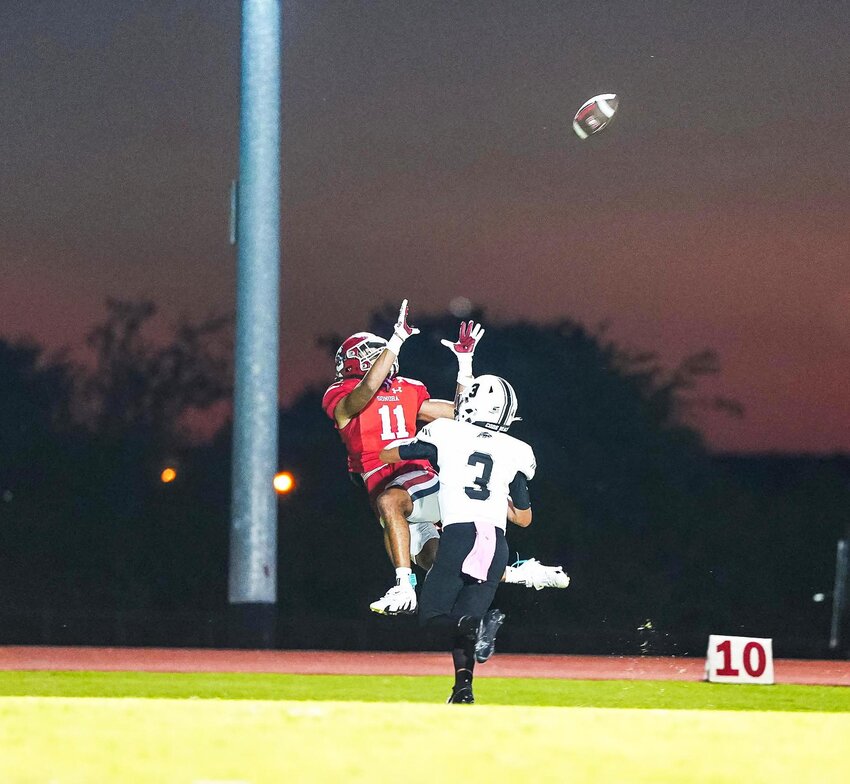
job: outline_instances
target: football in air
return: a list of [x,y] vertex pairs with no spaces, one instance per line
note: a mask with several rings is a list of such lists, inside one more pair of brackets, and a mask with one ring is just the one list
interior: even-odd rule
[[619,100],[616,94],[600,94],[590,99],[583,104],[576,113],[573,122],[573,129],[577,136],[583,140],[607,127],[613,118],[618,107]]

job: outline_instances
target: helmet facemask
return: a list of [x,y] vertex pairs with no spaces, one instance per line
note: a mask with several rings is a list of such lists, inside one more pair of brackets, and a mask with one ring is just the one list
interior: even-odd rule
[[[387,344],[386,340],[371,333],[357,333],[344,341],[337,351],[335,356],[336,374],[338,379],[346,377],[360,377],[364,376],[381,355]],[[399,370],[397,358],[393,363],[388,379],[396,376]]]

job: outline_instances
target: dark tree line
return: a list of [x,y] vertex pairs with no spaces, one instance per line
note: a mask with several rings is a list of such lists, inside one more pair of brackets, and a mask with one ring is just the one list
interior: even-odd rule
[[213,565],[207,562],[208,520],[220,520],[222,512],[207,501],[200,474],[190,470],[172,488],[158,481],[163,466],[183,455],[191,461],[192,451],[187,450],[183,417],[193,409],[203,410],[230,395],[228,348],[219,344],[226,333],[227,320],[218,318],[199,324],[179,324],[164,345],[150,340],[144,332],[157,312],[152,303],[109,301],[105,321],[92,330],[87,340],[92,352],[89,364],[74,365],[65,357],[48,357],[34,344],[0,342],[2,440],[0,444],[0,582],[0,608],[153,608],[171,606],[211,606],[217,601],[209,592],[210,582],[219,580],[221,547]]
[[[835,543],[843,531],[850,494],[848,463],[843,458],[740,458],[711,455],[689,416],[695,409],[714,408],[722,415],[742,413],[732,401],[701,397],[700,379],[720,371],[716,355],[700,351],[668,370],[651,354],[625,350],[607,335],[567,320],[554,324],[490,324],[475,359],[476,371],[502,374],[516,387],[523,421],[511,430],[534,446],[540,468],[531,488],[536,521],[529,529],[510,531],[509,542],[518,555],[564,564],[574,581],[566,592],[502,588],[499,601],[510,617],[504,644],[517,650],[696,652],[710,632],[775,636],[778,651],[822,654],[828,628],[827,605],[813,605],[812,594],[830,589]],[[0,341],[0,613],[134,611],[155,619],[180,610],[202,617],[225,611],[231,436],[226,426],[208,443],[193,446],[186,438],[185,416],[230,399],[229,319],[178,324],[167,338],[155,341],[146,335],[156,309],[148,302],[109,302],[105,320],[90,333],[91,362],[76,366],[64,355],[49,357],[36,345]],[[322,389],[311,389],[280,413],[280,465],[295,472],[298,490],[280,501],[280,644],[355,647],[418,644],[413,622],[369,617],[367,603],[383,592],[391,571],[365,497],[346,477],[343,447],[320,406]],[[436,398],[453,396],[455,361],[438,340],[457,331],[455,318],[419,318],[420,335],[404,344],[401,373],[422,379]],[[389,307],[373,317],[372,330],[388,335],[395,315]],[[178,480],[163,485],[158,474],[166,463],[178,466]],[[329,382],[337,338],[327,338]]]

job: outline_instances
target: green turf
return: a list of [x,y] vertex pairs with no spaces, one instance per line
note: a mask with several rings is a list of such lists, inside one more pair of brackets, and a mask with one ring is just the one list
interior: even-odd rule
[[509,782],[515,784],[741,784],[830,784],[850,781],[846,740],[850,733],[850,713],[694,710],[648,710],[477,704],[473,706],[395,702],[71,698],[63,697],[0,697],[0,783],[5,784],[276,784],[424,784],[466,782]]
[[[125,672],[80,672],[4,671],[0,674],[0,696],[118,697],[393,702],[439,703],[445,699],[450,686],[450,678],[434,676],[291,675],[231,673],[221,674],[196,673],[188,674]],[[475,682],[478,704],[582,707],[777,711],[850,712],[850,689],[843,687],[785,685],[737,685],[674,681],[597,681],[503,678],[480,678]]]

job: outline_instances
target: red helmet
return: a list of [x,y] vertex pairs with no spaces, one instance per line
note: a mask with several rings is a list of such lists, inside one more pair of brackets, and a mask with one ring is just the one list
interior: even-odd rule
[[[337,378],[363,377],[387,346],[386,340],[370,332],[360,332],[352,335],[342,342],[335,355],[336,374]],[[397,375],[399,369],[397,359],[393,364],[389,377]]]

